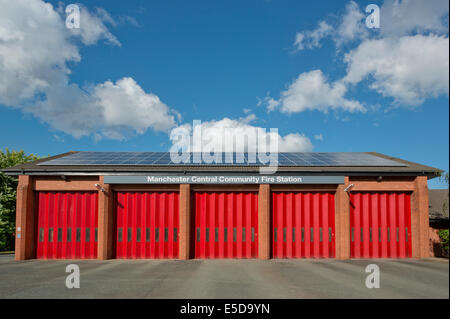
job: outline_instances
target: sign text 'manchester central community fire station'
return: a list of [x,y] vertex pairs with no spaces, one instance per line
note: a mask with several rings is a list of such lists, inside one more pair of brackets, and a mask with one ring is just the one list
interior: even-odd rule
[[266,183],[273,184],[344,184],[345,176],[278,176],[256,175],[206,175],[208,176],[200,175],[183,176],[153,175],[138,176],[134,175],[128,175],[126,176],[105,176],[103,181],[107,184],[262,184]]

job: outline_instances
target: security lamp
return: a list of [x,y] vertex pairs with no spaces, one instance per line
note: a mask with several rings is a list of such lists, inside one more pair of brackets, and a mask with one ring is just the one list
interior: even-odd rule
[[95,186],[97,189],[103,191],[101,192],[105,192],[105,190],[100,184],[96,183]]
[[345,188],[344,191],[345,192],[349,192],[352,187],[354,187],[354,184],[351,184]]

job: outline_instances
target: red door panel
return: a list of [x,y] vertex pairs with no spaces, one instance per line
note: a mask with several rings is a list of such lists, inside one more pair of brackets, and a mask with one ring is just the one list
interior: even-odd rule
[[197,192],[194,194],[195,228],[195,258],[257,258],[258,254],[258,196],[257,192]]
[[351,258],[402,258],[411,257],[411,197],[409,193],[397,192],[352,192],[350,196]]
[[166,259],[179,257],[179,197],[177,192],[117,192],[115,198],[115,203],[117,216],[116,243],[116,258],[132,259],[147,258]]
[[335,225],[334,218],[335,212],[334,193],[330,192],[272,192],[272,245],[274,258],[331,258],[335,257]]
[[94,192],[37,192],[37,198],[38,202],[37,253],[37,259],[88,259],[97,257],[98,197],[98,193]]

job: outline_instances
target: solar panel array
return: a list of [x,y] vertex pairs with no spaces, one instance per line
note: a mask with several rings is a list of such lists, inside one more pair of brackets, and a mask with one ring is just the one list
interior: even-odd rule
[[[215,154],[189,153],[182,162],[178,160],[173,161],[169,152],[79,152],[62,157],[39,163],[39,165],[103,165],[154,166],[183,165],[190,166],[194,165],[233,166],[265,166],[269,165],[269,158],[260,158],[256,153],[221,153]],[[336,152],[332,153],[318,152],[303,152],[301,153],[280,153],[271,161],[271,165],[286,166],[397,166],[408,166],[404,164],[369,154],[360,152]],[[209,155],[210,159],[204,157],[205,155]]]

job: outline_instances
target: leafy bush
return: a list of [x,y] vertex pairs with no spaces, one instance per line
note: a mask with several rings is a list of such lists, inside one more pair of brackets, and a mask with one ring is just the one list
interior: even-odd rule
[[443,230],[439,230],[439,232],[438,233],[441,239],[441,243],[443,248],[448,251],[449,247],[449,230],[447,229]]
[[[16,177],[6,175],[0,171],[0,251],[5,251],[14,250],[14,242],[16,207],[16,191],[18,182]],[[0,148],[0,169],[2,169],[23,163],[35,160],[39,158],[34,154],[27,155],[22,151],[10,151],[7,147],[4,153]]]

